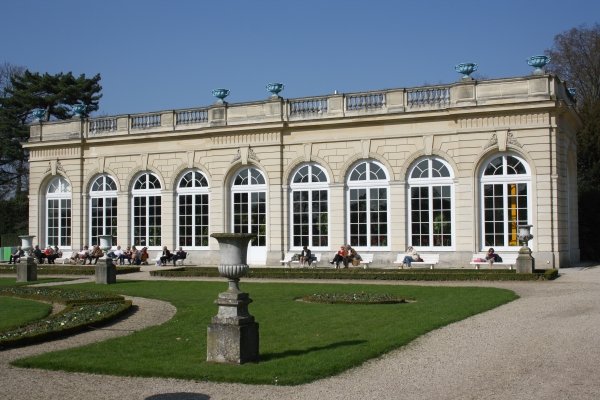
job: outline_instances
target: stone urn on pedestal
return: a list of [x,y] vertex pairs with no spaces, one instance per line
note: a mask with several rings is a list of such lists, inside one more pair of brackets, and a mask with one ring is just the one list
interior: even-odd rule
[[207,361],[212,362],[231,364],[242,364],[248,362],[257,362],[259,358],[259,325],[248,311],[248,306],[252,301],[247,293],[242,292],[239,287],[240,277],[245,276],[249,268],[246,262],[247,258],[247,249],[249,241],[257,236],[252,234],[215,233],[211,235],[219,242],[221,260],[218,268],[220,275],[228,279],[228,287],[227,291],[220,293],[215,303],[219,306],[217,315],[213,317],[207,331]]
[[95,278],[96,284],[112,284],[116,283],[116,267],[111,258],[106,256],[107,252],[109,251],[112,246],[112,235],[98,235],[99,241],[99,245],[100,249],[104,252],[104,256],[99,259],[95,267]]
[[523,246],[520,248],[518,256],[517,256],[515,268],[517,273],[533,273],[534,265],[534,259],[531,254],[531,250],[528,246],[528,241],[532,239],[533,235],[529,232],[531,232],[532,225],[519,225],[518,228],[519,232],[518,235],[518,239],[522,242]]
[[37,280],[37,265],[34,260],[32,256],[31,252],[33,248],[33,238],[36,236],[28,235],[22,235],[18,237],[21,239],[21,249],[26,253],[25,262],[23,264],[22,260],[16,265],[17,275],[17,282],[28,282]]

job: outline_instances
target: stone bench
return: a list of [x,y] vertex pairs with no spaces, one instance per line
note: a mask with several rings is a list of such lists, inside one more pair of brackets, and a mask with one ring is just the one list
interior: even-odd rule
[[[419,255],[423,261],[412,261],[410,266],[429,266],[430,270],[435,268],[433,267],[439,263],[439,254],[419,254]],[[404,258],[407,255],[403,253],[398,253],[394,264],[398,264],[402,266]]]
[[[485,262],[486,253],[474,253],[471,259],[470,265],[475,265],[475,269],[480,269],[480,265],[488,265],[491,269],[494,266],[508,266],[508,268],[512,270],[515,266],[518,253],[509,253],[497,254],[502,258],[502,262],[496,262],[490,263],[486,260]],[[484,261],[474,261],[479,259]]]

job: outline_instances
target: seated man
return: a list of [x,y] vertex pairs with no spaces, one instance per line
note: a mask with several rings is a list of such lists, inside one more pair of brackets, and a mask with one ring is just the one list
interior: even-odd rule
[[33,255],[38,262],[39,264],[43,264],[43,259],[47,257],[46,256],[42,250],[40,249],[39,245],[35,245],[33,252]]
[[22,246],[19,246],[14,253],[10,255],[9,260],[9,264],[20,262],[20,257],[21,259],[24,255],[24,252],[21,247]]
[[[84,245],[82,249],[77,253],[78,255],[78,260],[81,260],[83,265],[85,265],[86,261],[87,259],[88,261],[89,255],[90,253],[87,245]],[[90,262],[91,264],[91,259]]]
[[170,251],[168,250],[167,246],[163,246],[162,254],[159,259],[160,263],[161,266],[166,265],[166,263],[172,259],[172,255]]
[[182,260],[186,259],[187,255],[187,252],[183,251],[182,247],[179,247],[179,250],[172,256],[173,265],[176,266],[176,261],[178,260]]

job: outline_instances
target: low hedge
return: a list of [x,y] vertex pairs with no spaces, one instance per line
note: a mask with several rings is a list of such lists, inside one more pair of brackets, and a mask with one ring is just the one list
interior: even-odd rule
[[132,303],[121,296],[101,293],[89,292],[42,287],[13,287],[0,287],[0,295],[30,299],[65,304],[66,308],[60,312],[15,328],[0,332],[0,348],[16,347],[60,338],[86,330],[93,326],[104,324],[108,322],[130,310]]
[[[502,269],[494,270],[446,269],[414,269],[410,270],[384,269],[320,269],[298,268],[291,269],[279,268],[250,268],[247,277],[252,278],[287,279],[322,279],[377,280],[438,281],[469,281],[473,280],[498,281],[525,281],[549,279],[545,273],[536,272],[532,274],[518,274],[513,270]],[[151,276],[172,277],[191,277],[195,276],[208,277],[220,277],[217,268],[211,267],[183,267],[175,269],[152,271]]]
[[[47,275],[95,275],[95,266],[72,265],[66,264],[65,265],[59,264],[42,264],[37,266],[37,270],[38,274]],[[116,274],[127,274],[129,273],[140,272],[140,266],[116,266]],[[16,268],[11,265],[0,265],[0,273],[16,273]]]

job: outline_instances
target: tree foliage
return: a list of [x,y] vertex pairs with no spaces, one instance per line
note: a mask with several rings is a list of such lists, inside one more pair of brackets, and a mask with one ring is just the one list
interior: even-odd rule
[[28,153],[22,146],[29,138],[29,125],[32,121],[32,111],[36,109],[45,109],[45,121],[73,118],[75,105],[84,105],[84,116],[98,109],[101,96],[100,75],[98,74],[91,78],[86,78],[85,73],[76,77],[70,72],[52,75],[47,73],[42,74],[29,71],[24,68],[5,63],[0,65],[0,205],[2,209],[0,216],[0,233],[19,231],[26,231],[27,218]]
[[577,132],[578,148],[577,160],[578,172],[579,213],[580,235],[580,246],[582,258],[595,259],[600,259],[600,249],[597,245],[596,233],[600,220],[600,209],[597,205],[600,198],[600,25],[596,24],[590,28],[582,26],[563,32],[555,36],[553,47],[545,52],[552,60],[548,70],[557,74],[576,90],[576,96],[579,113],[583,123],[581,129]]

